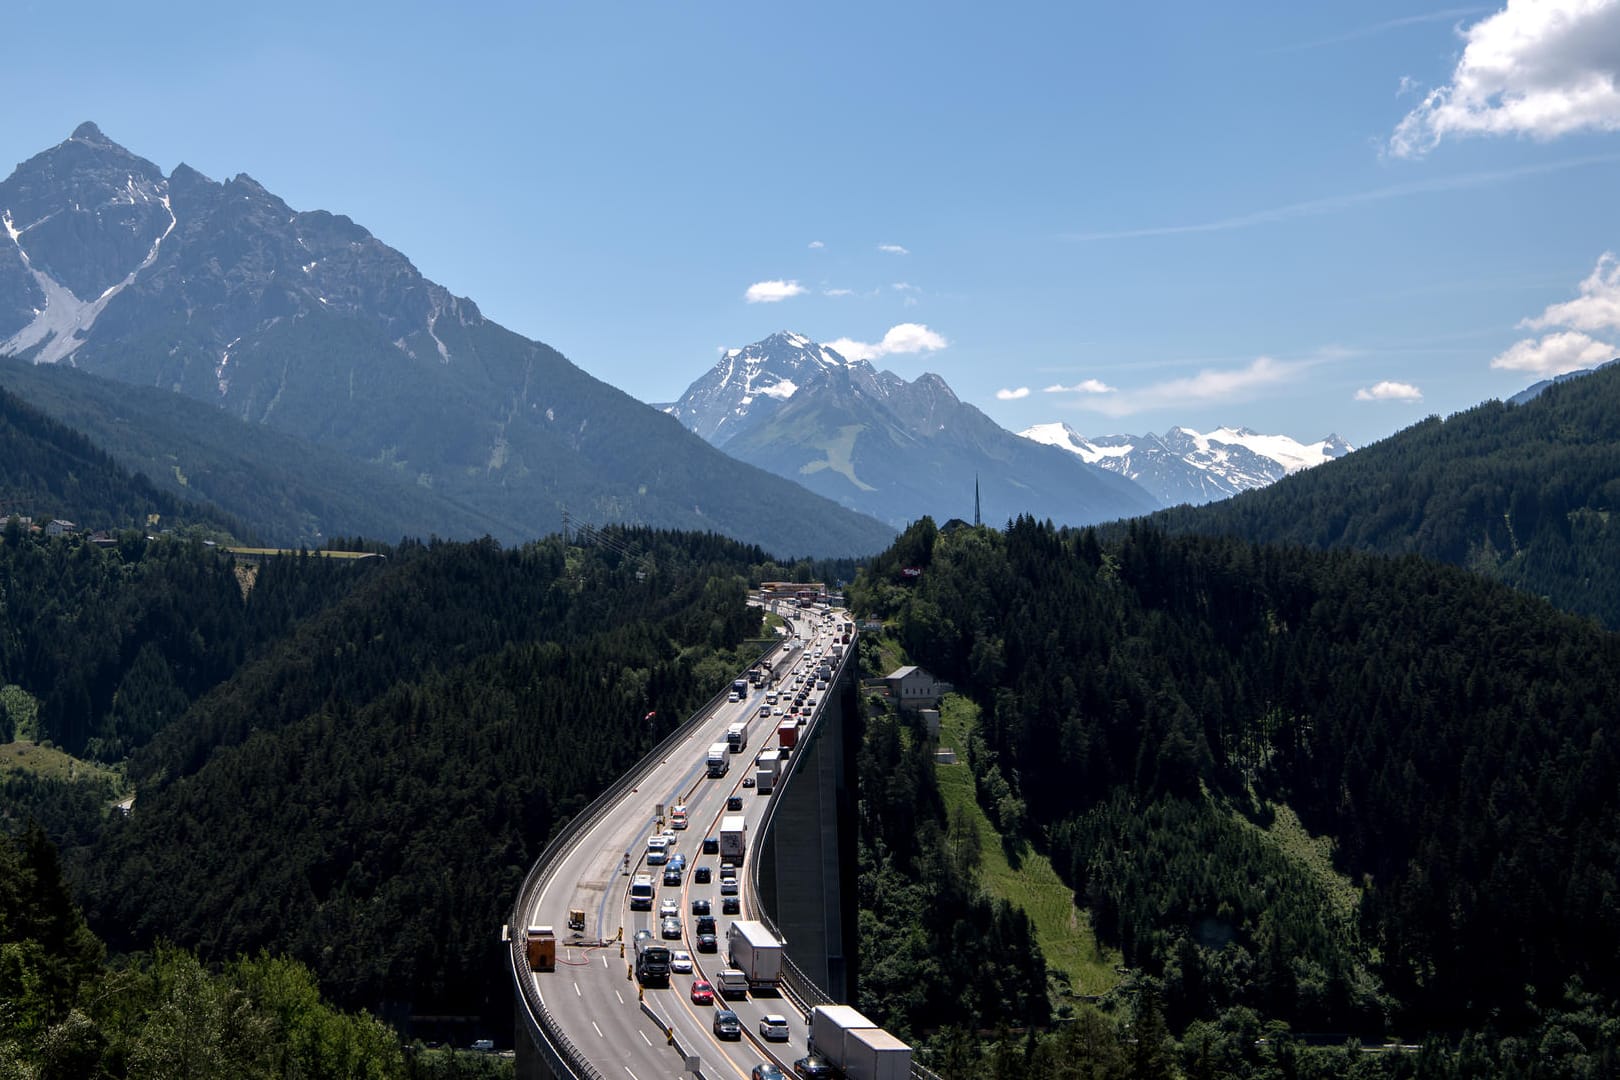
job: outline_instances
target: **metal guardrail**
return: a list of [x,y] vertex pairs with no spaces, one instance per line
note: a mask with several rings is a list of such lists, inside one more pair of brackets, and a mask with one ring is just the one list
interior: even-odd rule
[[[529,1035],[555,1076],[577,1080],[608,1080],[565,1035],[538,995],[528,964],[524,913],[532,909],[534,899],[550,880],[557,857],[575,843],[580,835],[596,824],[626,790],[639,785],[661,762],[671,748],[684,739],[721,704],[725,703],[730,691],[728,686],[709,700],[564,825],[545,848],[527,874],[508,922],[509,964],[513,982],[524,1003]],[[757,656],[755,664],[786,647],[785,639]]]

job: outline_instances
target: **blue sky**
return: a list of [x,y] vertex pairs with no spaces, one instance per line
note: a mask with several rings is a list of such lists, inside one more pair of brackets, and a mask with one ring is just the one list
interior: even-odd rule
[[1615,189],[1620,178],[1620,4],[1597,0],[1454,7],[1380,3],[1232,5],[700,4],[170,4],[158,8],[20,0],[9,5],[0,160],[19,161],[59,141],[84,119],[168,171],[182,160],[219,180],[245,171],[296,207],[346,213],[502,324],[555,346],[588,371],[648,402],[673,399],[727,348],[790,328],[911,377],[929,370],[1010,429],[1061,419],[1088,435],[1238,424],[1311,441],[1334,430],[1358,444],[1617,353],[1620,299]]

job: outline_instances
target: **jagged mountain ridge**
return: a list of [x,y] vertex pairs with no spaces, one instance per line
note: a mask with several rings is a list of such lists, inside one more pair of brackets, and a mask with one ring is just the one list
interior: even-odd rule
[[1287,474],[1347,455],[1353,448],[1336,434],[1307,445],[1286,436],[1261,434],[1250,429],[1222,427],[1208,434],[1177,426],[1163,434],[1084,436],[1064,422],[1035,425],[1019,433],[1026,439],[1063,448],[1097,466],[1132,478],[1155,495],[1165,507],[1184,504],[1198,505],[1271,484]]
[[938,374],[922,374],[912,382],[863,360],[852,361],[798,333],[783,332],[726,354],[665,411],[727,452],[898,527],[925,514],[941,520],[972,517],[976,477],[985,521],[998,524],[1023,513],[1067,524],[1083,524],[1146,512],[1160,505],[1138,484],[1011,434],[972,406],[961,402]]
[[[0,187],[0,354],[37,362],[65,362],[96,375],[183,393],[237,416],[377,464],[515,526],[518,539],[556,530],[566,507],[578,519],[712,530],[760,544],[779,554],[848,554],[875,550],[889,541],[890,530],[785,483],[728,458],[648,407],[582,371],[557,352],[486,319],[475,304],[424,278],[407,258],[343,215],[293,209],[245,174],[219,183],[182,164],[169,176],[85,123],[68,140],[23,162]],[[789,526],[786,512],[808,506],[817,512]]]

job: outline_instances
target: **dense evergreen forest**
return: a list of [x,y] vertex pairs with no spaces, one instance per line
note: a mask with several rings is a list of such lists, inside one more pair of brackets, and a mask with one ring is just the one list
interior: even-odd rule
[[[1523,405],[1491,401],[1443,420],[1436,416],[1338,460],[1222,502],[1160,511],[1149,519],[1164,531],[1236,535],[1255,542],[1364,550],[1389,554],[1413,553],[1481,572],[1620,630],[1620,483],[1620,364],[1554,385]],[[1109,530],[1122,535],[1124,524]]]
[[[777,566],[760,551],[715,536],[614,529],[606,545],[581,549],[554,538],[508,551],[496,543],[402,543],[361,561],[282,556],[249,570],[202,543],[130,540],[116,548],[9,533],[0,547],[0,693],[12,735],[121,767],[71,780],[6,771],[0,826],[15,832],[31,817],[50,829],[91,924],[119,955],[173,941],[210,966],[269,950],[306,966],[342,1008],[366,1007],[402,1024],[416,1013],[483,1015],[497,1038],[510,1024],[509,995],[493,936],[533,858],[561,823],[730,678],[759,645],[760,613],[744,604],[750,577],[801,577],[837,564]],[[133,812],[108,816],[108,801],[125,784],[134,790]]]
[[[1000,531],[915,524],[849,591],[857,611],[885,618],[911,657],[980,702],[984,711],[969,755],[982,805],[1005,835],[1028,837],[1048,852],[1105,940],[1122,950],[1130,976],[1101,1012],[1085,1006],[1055,1034],[997,1040],[989,1055],[971,1038],[935,1031],[949,1075],[1021,1075],[1086,1041],[1097,1069],[1053,1075],[1476,1075],[1462,1064],[1488,1062],[1492,1075],[1594,1075],[1620,1061],[1620,765],[1609,728],[1620,693],[1620,638],[1499,584],[1423,560],[1257,547],[1237,540],[1168,536],[1137,524],[1115,543],[1023,519]],[[1422,1054],[1363,1054],[1295,1045],[1286,1030],[1378,1041],[1388,1036],[1429,1044]],[[1331,867],[1317,865],[1277,839],[1276,820],[1296,814],[1309,834],[1332,842]],[[895,757],[886,787],[918,786],[919,817],[927,817],[926,749]],[[1016,1022],[993,1012],[963,1025],[969,1032]],[[904,880],[928,881],[926,862]]]
[[226,514],[212,508],[198,506],[155,487],[144,475],[132,475],[78,432],[63,425],[0,386],[0,524],[13,515],[32,518],[41,526],[53,518],[65,518],[86,529],[118,530],[135,529],[146,530],[154,519],[161,528],[190,525],[209,533],[242,535],[246,531]]

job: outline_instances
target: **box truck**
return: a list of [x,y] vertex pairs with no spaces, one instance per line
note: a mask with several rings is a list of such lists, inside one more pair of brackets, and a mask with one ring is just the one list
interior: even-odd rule
[[834,1065],[840,1068],[846,1080],[910,1080],[912,1048],[890,1033],[880,1028],[855,1028],[845,1032],[843,1061]]
[[760,921],[740,920],[731,923],[728,930],[728,951],[731,967],[743,971],[746,975],[751,989],[775,988],[781,976],[783,951],[781,944]]
[[720,836],[720,859],[737,864],[742,864],[747,850],[746,821],[744,815],[735,814],[722,817]]
[[729,747],[727,743],[721,742],[712,745],[709,749],[706,760],[707,775],[712,778],[724,777],[729,769]]
[[843,1050],[847,1031],[876,1028],[872,1022],[852,1006],[844,1005],[818,1005],[812,1009],[809,1022],[808,1047],[810,1052],[824,1057],[837,1069],[842,1070],[845,1057]]

